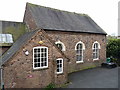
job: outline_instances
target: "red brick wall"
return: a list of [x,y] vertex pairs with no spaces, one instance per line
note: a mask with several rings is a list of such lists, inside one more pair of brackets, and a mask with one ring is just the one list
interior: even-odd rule
[[[25,45],[6,63],[5,62],[4,69],[4,78],[5,88],[39,88],[44,87],[49,84],[52,83],[58,84],[62,84],[66,82],[67,80],[67,60],[63,57],[62,56],[50,42],[43,36],[42,37],[44,44],[43,42],[42,46],[47,46],[48,48],[48,68],[44,69],[40,69],[36,70],[33,69],[33,47],[41,45],[37,43],[40,41],[41,32],[37,33],[25,44]],[[57,75],[56,72],[56,59],[60,57],[64,59],[64,73],[60,75]],[[24,50],[28,50],[30,54],[27,57],[24,53]]]
[[31,30],[38,28],[37,27],[34,19],[30,11],[28,6],[26,6],[26,9],[23,22],[26,24],[30,31]]
[[[48,34],[50,38],[51,36],[52,40],[57,41],[59,40],[64,43],[65,47],[66,47],[66,51],[63,51],[65,55],[69,58],[70,58],[69,66],[68,70],[69,68],[69,72],[73,72],[77,70],[83,69],[91,67],[98,66],[103,62],[106,60],[106,36],[104,35],[96,34],[80,33],[68,32],[52,31],[46,31]],[[84,62],[82,63],[76,63],[76,57],[75,46],[77,42],[78,42],[81,41],[85,44],[84,56],[84,60],[83,58]],[[92,46],[95,41],[98,41],[99,42],[101,47],[100,51],[100,55],[99,53],[100,57],[99,60],[93,61],[92,50]]]

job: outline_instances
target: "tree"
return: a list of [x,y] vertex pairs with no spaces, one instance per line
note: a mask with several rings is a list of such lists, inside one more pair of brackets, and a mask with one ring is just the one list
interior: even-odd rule
[[107,45],[107,50],[106,54],[107,52],[107,57],[112,57],[113,59],[114,61],[115,59],[119,66],[120,64],[120,39],[109,39]]

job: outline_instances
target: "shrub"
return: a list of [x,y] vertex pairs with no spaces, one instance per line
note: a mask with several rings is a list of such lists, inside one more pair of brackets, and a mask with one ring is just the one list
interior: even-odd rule
[[51,89],[55,88],[55,84],[51,83],[50,84],[46,86],[45,90],[53,90]]
[[107,52],[106,50],[107,57],[113,58],[111,59],[118,64],[120,67],[120,39],[109,39],[107,45]]

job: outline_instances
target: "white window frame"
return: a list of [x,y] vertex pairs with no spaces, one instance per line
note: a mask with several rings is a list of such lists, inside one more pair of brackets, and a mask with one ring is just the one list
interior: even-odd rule
[[[33,48],[33,69],[43,69],[43,68],[48,68],[48,47],[45,47],[45,46],[38,46],[38,47],[35,47]],[[42,67],[36,67],[34,66],[35,65],[35,62],[34,62],[34,49],[38,49],[39,48],[41,49],[41,48],[46,48],[47,49],[47,52],[46,53],[47,55],[46,55],[46,58],[47,58],[46,62],[47,62],[47,65],[46,66],[42,66]],[[41,59],[41,56],[40,56]],[[41,53],[41,52],[40,52]],[[41,55],[41,54],[40,54]],[[41,60],[40,60],[41,61]]]
[[55,42],[55,44],[61,44],[62,46],[62,51],[65,51],[66,49],[64,43],[60,41],[56,41],[58,42]]
[[63,72],[63,66],[64,68],[63,62],[63,58],[60,58],[56,59],[57,66],[58,65],[57,60],[61,60],[62,61],[61,65],[62,63],[62,68],[61,72],[57,72],[58,67],[56,69],[56,73],[58,74],[62,74]]
[[[75,48],[75,52],[77,50],[77,46],[78,44],[82,44],[82,60],[81,61],[77,61],[76,59],[76,63],[83,63],[85,61],[83,60],[84,54],[83,55],[85,48],[85,44],[82,42],[80,41],[76,43]],[[76,54],[76,56],[77,56],[77,55]]]
[[[98,44],[98,49],[97,47],[98,51],[98,53],[97,51],[98,57],[97,58],[93,58],[93,62],[95,60],[99,60],[99,55],[100,57],[99,52],[101,48],[100,43],[97,41],[95,41],[92,46],[92,55],[93,57],[93,52],[94,54],[93,50],[97,48],[95,48],[94,49],[94,44]],[[95,53],[96,53],[96,52],[95,51]]]

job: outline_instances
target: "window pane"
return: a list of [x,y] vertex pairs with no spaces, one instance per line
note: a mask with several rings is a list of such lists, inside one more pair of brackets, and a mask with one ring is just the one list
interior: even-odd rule
[[62,60],[60,60],[59,63],[62,63]]
[[83,60],[82,59],[82,55],[79,56],[79,61]]
[[77,45],[77,50],[79,50],[79,45]]
[[38,58],[38,62],[40,62],[40,58]]
[[38,62],[37,59],[34,59],[34,62]]
[[93,49],[93,52],[95,52],[95,49]]
[[42,61],[41,66],[42,68],[44,66]]
[[38,67],[40,67],[40,63],[38,63]]
[[41,57],[44,57],[44,53],[41,53]]
[[77,44],[77,48],[78,50],[82,49],[82,44],[78,43],[80,44]]
[[76,52],[78,55],[80,53],[78,49],[77,48]]
[[56,44],[59,49],[62,50],[62,44]]
[[47,52],[47,49],[45,47],[45,52]]
[[57,72],[59,72],[59,69],[57,69]]
[[79,60],[80,62],[80,56],[78,55],[76,57],[78,62]]
[[78,57],[78,61],[81,61],[82,60],[82,56],[80,54]]
[[62,67],[62,64],[60,64],[60,67]]
[[95,53],[93,53],[93,59],[95,59]]
[[79,50],[80,55],[82,55],[82,50]]
[[46,55],[43,57],[47,57],[47,52],[43,55]]
[[34,67],[37,67],[37,63],[36,64],[35,62]]
[[79,56],[77,54],[76,59],[78,62],[79,60]]
[[47,64],[47,62],[45,62],[44,65],[45,67]]
[[58,63],[57,68],[59,68],[59,64]]
[[37,49],[37,52],[40,53],[40,49]]
[[38,52],[37,51],[37,49],[34,49],[34,53]]
[[41,58],[41,64],[44,60],[44,58]]
[[57,60],[57,64],[59,64],[59,60]]
[[62,72],[62,68],[63,67],[59,68],[59,72]]
[[98,59],[99,57],[99,53],[97,51],[96,56]]
[[44,52],[44,48],[41,48],[41,52]]
[[37,54],[34,54],[34,58],[37,58]]
[[96,48],[98,48],[98,43],[96,43]]

